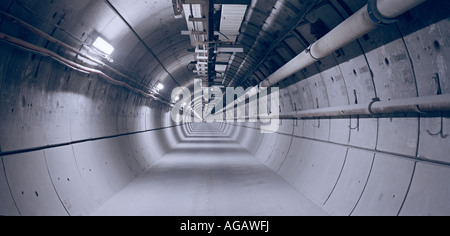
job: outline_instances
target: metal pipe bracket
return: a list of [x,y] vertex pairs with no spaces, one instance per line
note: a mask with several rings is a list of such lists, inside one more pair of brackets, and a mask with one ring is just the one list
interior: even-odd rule
[[373,22],[376,22],[374,23],[381,26],[385,26],[393,24],[397,22],[399,20],[396,18],[388,18],[384,16],[383,15],[379,10],[377,6],[377,1],[379,0],[369,0],[367,6],[368,4],[368,13]]
[[368,107],[368,110],[371,115],[376,116],[377,114],[373,112],[372,108],[374,104],[381,101],[381,99],[377,97],[378,98],[373,98],[371,102]]
[[307,48],[306,48],[305,52],[311,56],[315,61],[318,61],[322,59],[320,58],[315,57],[312,53],[312,48],[314,45],[314,43],[312,44]]

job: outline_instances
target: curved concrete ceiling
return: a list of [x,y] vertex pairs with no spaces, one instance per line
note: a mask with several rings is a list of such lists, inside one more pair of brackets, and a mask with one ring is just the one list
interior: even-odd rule
[[[449,215],[450,171],[449,115],[435,104],[405,105],[402,111],[394,114],[375,115],[374,108],[382,102],[395,103],[429,99],[448,106],[448,101],[442,101],[450,92],[449,66],[450,56],[449,1],[430,0],[400,16],[395,24],[381,27],[281,81],[275,86],[280,87],[280,105],[271,109],[284,115],[277,124],[278,132],[261,133],[265,123],[174,123],[168,102],[172,88],[182,85],[194,90],[194,74],[186,67],[195,60],[190,39],[180,33],[187,28],[185,17],[175,18],[172,0],[87,0],[69,1],[1,0],[0,5],[0,215]],[[244,47],[244,53],[234,53],[223,80],[225,86],[253,87],[270,76],[316,41],[367,4],[365,0],[320,0],[314,1],[282,0],[251,0],[236,41]],[[111,59],[93,50],[91,45],[98,36],[102,36],[116,48]],[[365,104],[365,113],[343,116],[347,108]],[[152,91],[159,82],[165,86],[158,94]],[[201,98],[193,102],[196,108],[203,106]],[[339,117],[329,118],[331,111],[338,113]],[[307,112],[310,118],[300,117]]]
[[[54,2],[49,5],[38,2],[21,0],[11,5],[11,11],[24,16],[32,9],[34,14],[26,16],[35,26],[47,28],[52,24],[57,24],[67,33],[88,44],[99,34],[105,37],[117,49],[114,53],[115,66],[142,83],[154,86],[160,81],[167,85],[167,91],[174,87],[191,83],[195,76],[185,69],[195,58],[187,50],[192,48],[188,36],[183,36],[180,32],[188,29],[183,18],[178,19],[174,17],[173,6],[170,1],[136,1],[131,4],[127,0],[94,1],[77,1],[76,3]],[[245,17],[237,43],[244,45],[245,53],[237,53],[224,75],[224,86],[253,86],[275,71],[316,40],[320,31],[324,34],[362,7],[365,1],[345,1],[341,3],[318,0],[305,2],[287,1],[253,1]],[[331,57],[322,60],[320,64],[310,70],[320,72],[336,64],[335,59]],[[336,59],[340,62],[359,55],[355,46],[352,50],[336,52],[342,54]],[[446,15],[432,15],[430,21],[437,21]],[[401,35],[392,35],[380,41],[394,40]],[[54,32],[63,39],[69,37],[60,31]],[[299,73],[298,79],[310,76],[310,73]],[[5,6],[14,1],[5,1]],[[317,30],[315,35],[310,33]],[[45,19],[40,21],[35,18]]]
[[[64,30],[55,32],[63,41],[68,38],[73,41],[68,35],[72,35],[83,42],[90,44],[98,34],[102,36],[115,47],[114,58],[114,63],[117,68],[124,70],[126,74],[145,84],[153,85],[159,81],[167,84],[168,89],[187,82],[193,78],[192,74],[176,72],[185,68],[194,58],[189,56],[187,51],[190,47],[189,37],[181,36],[181,31],[187,29],[185,21],[181,19],[175,19],[171,1],[135,1],[131,5],[129,1],[112,0],[110,1],[78,1],[71,3],[63,1],[57,1],[50,4],[33,1],[19,1],[11,5],[11,12],[17,11],[17,15],[27,15],[31,10],[35,13],[29,20],[36,26],[46,28],[53,24],[57,24]],[[46,20],[40,21],[35,18],[42,18]],[[172,76],[178,84],[174,83]],[[130,27],[136,32],[133,33]]]

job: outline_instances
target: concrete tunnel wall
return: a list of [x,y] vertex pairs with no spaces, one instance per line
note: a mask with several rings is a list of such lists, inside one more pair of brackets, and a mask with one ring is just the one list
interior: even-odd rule
[[[173,148],[193,130],[191,124],[177,125],[171,121],[169,109],[157,103],[109,83],[100,78],[75,71],[47,58],[0,42],[0,146],[2,166],[0,170],[0,215],[89,215]],[[450,140],[430,133],[450,134],[448,117],[413,117],[294,120],[282,120],[277,134],[261,134],[257,123],[219,124],[224,133],[232,137],[260,160],[331,215],[450,215],[450,199]],[[405,25],[399,24],[382,30],[383,34],[397,34],[398,39],[382,43],[377,47],[367,51],[363,39],[358,42],[361,55],[298,82],[281,84],[281,111],[285,112],[354,104],[354,93],[360,103],[369,102],[376,96],[383,100],[435,95],[439,86],[442,94],[450,94],[450,79],[447,65],[450,57],[450,37],[447,32],[450,22],[446,19],[411,33]],[[369,34],[369,38],[376,38],[379,31]],[[438,86],[436,76],[440,78]]]
[[[448,117],[404,117],[332,119],[281,120],[278,134],[266,134],[259,145],[250,144],[252,152],[264,163],[316,203],[331,215],[446,215],[450,213],[449,201],[450,186],[448,182],[450,175],[449,163],[450,143],[445,135],[450,132],[446,125],[449,121]],[[441,47],[441,42],[449,42],[449,36],[442,33],[450,26],[448,19],[413,33],[406,35],[340,65],[329,69],[302,81],[288,85],[281,89],[281,112],[291,112],[297,108],[302,110],[356,104],[349,101],[357,99],[361,103],[369,102],[372,98],[377,97],[386,100],[432,95],[437,93],[437,85],[432,75],[445,75],[439,86],[447,86],[448,82],[448,67],[440,65],[448,64],[448,46]],[[441,92],[446,95],[450,92],[448,87]],[[431,135],[442,131],[443,136]],[[400,28],[396,31],[403,35]],[[248,129],[256,128],[243,125]]]
[[[39,215],[43,214],[58,215],[85,215],[90,213],[161,157],[181,138],[177,132],[164,130],[172,126],[168,110],[155,103],[128,92],[124,89],[107,83],[98,78],[91,78],[87,75],[67,68],[47,58],[38,58],[30,53],[15,49],[10,46],[1,44],[1,66],[2,76],[1,111],[2,121],[0,127],[1,137],[1,149],[3,153],[12,152],[20,153],[2,156],[1,181],[1,215]],[[39,63],[39,74],[35,77],[34,72]],[[28,148],[39,148],[43,150],[27,151]],[[51,149],[46,146],[56,146]]]

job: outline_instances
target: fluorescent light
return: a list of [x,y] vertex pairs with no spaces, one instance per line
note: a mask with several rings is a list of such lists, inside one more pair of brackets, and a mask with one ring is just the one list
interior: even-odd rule
[[237,46],[233,47],[218,47],[217,49],[217,53],[242,53],[244,52],[244,48],[241,46]]
[[104,40],[104,39],[100,37],[99,36],[93,44],[94,47],[104,53],[108,55],[108,56],[112,54],[114,50],[114,47]]
[[225,72],[227,69],[228,65],[216,64],[215,66],[215,70],[219,72]]
[[165,86],[162,84],[160,83],[156,86],[157,90],[161,90],[164,89]]

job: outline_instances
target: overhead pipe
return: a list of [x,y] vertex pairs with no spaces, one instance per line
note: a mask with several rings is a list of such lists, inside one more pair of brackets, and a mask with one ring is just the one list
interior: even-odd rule
[[262,87],[270,87],[309,66],[361,37],[377,28],[378,26],[390,24],[395,22],[395,18],[427,0],[369,0],[368,4],[324,36],[286,64],[270,76],[259,85]]
[[[283,41],[289,33],[296,29],[299,24],[304,20],[307,15],[321,0],[315,0],[313,1],[308,1],[308,5],[305,6],[306,10],[304,11],[295,18],[295,22],[292,27],[288,30],[284,36],[278,38],[277,41],[272,43],[272,46],[265,51],[264,56],[260,62],[254,67],[252,68],[258,68],[270,54],[270,53],[273,49],[277,47],[277,45]],[[246,75],[242,78],[247,79],[252,72],[254,70],[250,70],[245,74]],[[230,81],[229,85],[233,84],[234,80],[235,81],[236,77],[235,77]]]
[[[394,23],[397,17],[427,0],[369,0],[368,4],[366,5],[323,37],[314,43],[271,75],[265,80],[260,83],[256,88],[263,87],[270,87],[284,80],[290,76],[296,73],[354,41],[382,25],[386,25]],[[246,100],[246,96],[251,97],[257,95],[253,89],[249,93],[240,97],[233,103],[227,105],[225,109],[230,109],[236,104]]]

